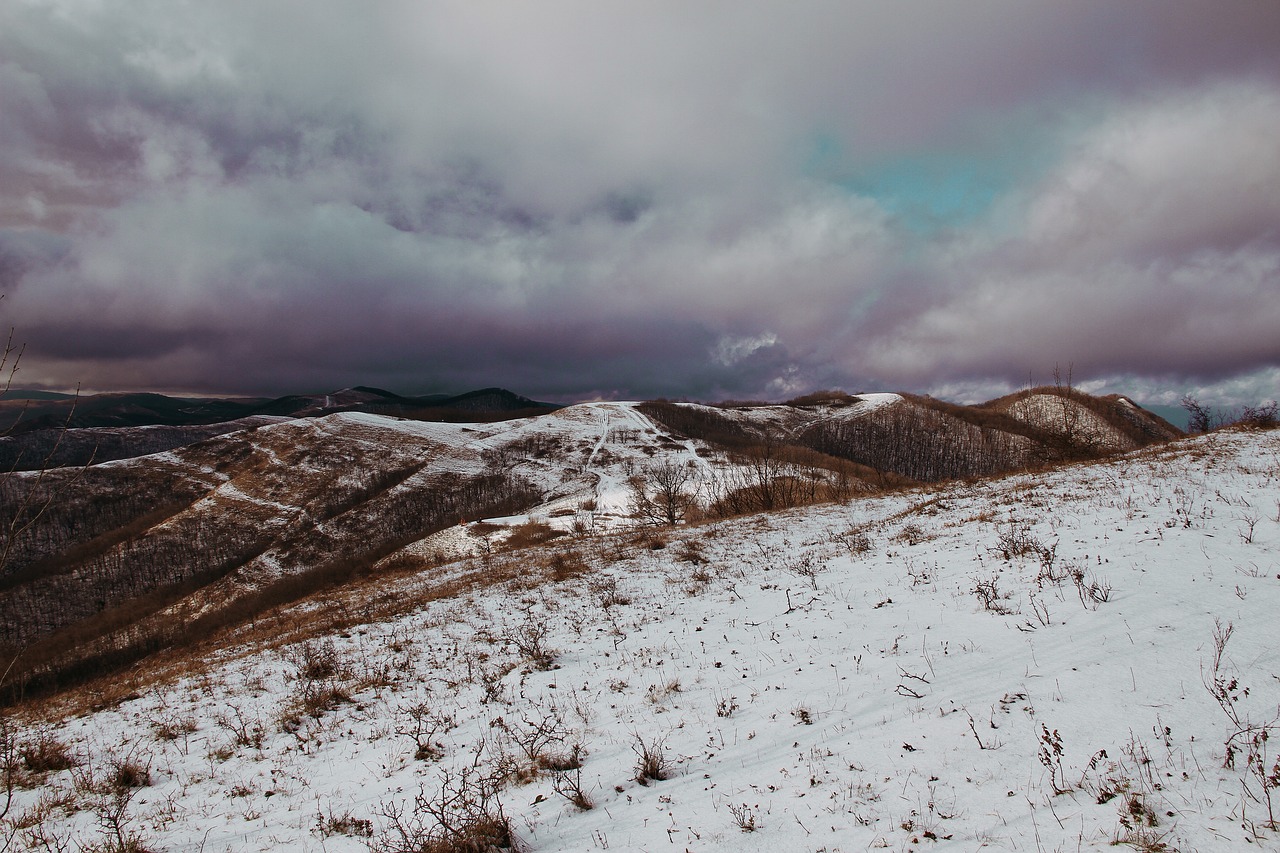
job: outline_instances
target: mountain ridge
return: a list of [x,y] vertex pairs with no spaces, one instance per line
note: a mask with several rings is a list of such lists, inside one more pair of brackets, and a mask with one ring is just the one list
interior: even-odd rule
[[0,570],[0,651],[24,649],[16,680],[30,689],[56,689],[92,671],[110,671],[220,625],[254,617],[265,609],[390,567],[426,569],[443,561],[504,546],[512,540],[778,510],[939,481],[974,478],[1112,455],[1163,440],[1117,428],[1075,428],[1076,415],[1121,404],[1059,395],[1045,405],[1066,413],[1067,432],[978,409],[892,393],[802,399],[789,404],[725,407],[668,402],[579,404],[532,417],[464,422],[417,420],[352,410],[311,417],[274,417],[175,449],[98,464],[0,476],[0,511],[19,518],[27,507],[43,507],[7,546],[7,562]]

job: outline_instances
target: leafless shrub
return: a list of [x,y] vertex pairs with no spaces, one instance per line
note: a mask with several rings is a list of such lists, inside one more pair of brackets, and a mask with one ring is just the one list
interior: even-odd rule
[[787,569],[809,582],[815,591],[818,587],[818,576],[828,568],[827,562],[810,554],[805,554],[791,561],[786,565]]
[[261,749],[265,736],[265,728],[261,719],[255,714],[251,715],[246,713],[239,707],[235,705],[228,705],[229,713],[220,713],[216,715],[214,721],[216,725],[230,733],[236,746],[247,746],[257,749]]
[[1000,527],[996,546],[990,550],[1005,560],[1011,560],[1016,557],[1030,555],[1041,556],[1046,548],[1032,533],[1029,525],[1015,520],[1011,518],[1006,526]]
[[89,807],[96,817],[100,839],[81,848],[88,853],[150,853],[150,849],[141,835],[132,829],[134,817],[129,810],[137,789],[151,783],[149,769],[130,758],[112,760],[104,773],[100,773],[90,764],[75,772],[75,787],[78,792],[89,797]]
[[1081,567],[1077,566],[1071,569],[1071,575],[1075,584],[1081,602],[1086,608],[1097,609],[1097,606],[1108,601],[1112,590],[1110,583],[1104,579],[1100,579],[1094,576],[1092,572]]
[[978,599],[984,610],[1001,615],[1005,615],[1011,612],[1005,601],[1006,597],[999,589],[999,573],[994,573],[988,578],[975,578],[972,591]]
[[609,575],[603,575],[590,580],[590,588],[597,603],[602,609],[608,609],[617,606],[625,606],[631,603],[631,598],[620,591],[617,578]]
[[686,539],[680,541],[677,547],[675,554],[676,559],[682,562],[686,562],[701,565],[708,562],[703,549],[703,545],[698,539]]
[[515,836],[510,818],[505,814],[495,780],[482,776],[472,767],[456,772],[445,772],[439,792],[430,795],[422,787],[411,804],[383,803],[378,813],[387,822],[381,832],[367,843],[371,853],[486,853],[503,850],[519,850],[521,846]]
[[589,566],[581,553],[571,548],[563,548],[552,553],[548,560],[552,578],[557,581],[563,581],[579,575],[588,570]]
[[131,755],[122,757],[113,758],[109,763],[107,771],[106,782],[111,788],[138,788],[151,786],[150,760],[145,763]]
[[503,639],[515,646],[520,653],[534,669],[544,671],[552,669],[558,652],[547,645],[547,635],[549,627],[545,619],[529,617],[531,618],[510,630]]
[[1260,516],[1257,511],[1251,511],[1242,514],[1239,519],[1243,526],[1239,532],[1241,540],[1244,544],[1252,544],[1254,540],[1254,534],[1255,528],[1260,519]]
[[527,762],[527,767],[535,774],[542,769],[563,770],[575,769],[581,766],[582,745],[574,743],[567,753],[557,750],[572,737],[573,732],[565,722],[558,708],[552,706],[540,715],[522,714],[519,724],[506,726],[506,735]]
[[1194,434],[1199,433],[1206,433],[1221,425],[1220,416],[1216,416],[1210,408],[1202,404],[1192,395],[1188,394],[1181,399],[1181,406],[1188,412],[1188,424],[1187,431]]
[[198,725],[194,717],[190,716],[167,715],[152,721],[151,725],[157,739],[164,741],[175,741],[197,731]]
[[27,827],[23,827],[22,839],[28,850],[42,850],[48,853],[71,853],[73,844],[72,831],[65,828],[59,829],[50,822],[41,821]]
[[1275,400],[1256,406],[1243,406],[1235,420],[1236,425],[1247,428],[1260,429],[1273,429],[1280,425],[1280,406]]
[[564,531],[559,530],[544,521],[532,520],[513,528],[505,541],[505,546],[512,550],[521,549],[542,544],[551,540],[565,535]]
[[910,580],[912,587],[923,586],[931,584],[936,580],[938,572],[938,565],[936,562],[931,566],[918,566],[908,557],[906,567],[906,572]]
[[698,487],[696,476],[697,469],[671,460],[644,466],[642,472],[629,480],[630,493],[628,507],[630,514],[639,521],[649,524],[673,526],[682,523],[696,502],[694,495]]
[[481,700],[482,704],[493,704],[503,701],[505,686],[503,680],[511,668],[496,667],[492,668],[481,665],[474,668],[474,680],[479,682],[482,693]]
[[334,835],[369,838],[373,836],[373,825],[371,820],[356,817],[348,810],[336,815],[330,807],[328,814],[317,810],[315,832],[323,838],[327,838]]
[[[21,767],[16,738],[12,723],[7,713],[0,709],[0,822],[4,821],[11,809],[18,782]],[[8,848],[7,842],[0,849]]]
[[591,810],[594,806],[594,802],[582,787],[581,768],[576,767],[572,769],[572,776],[568,770],[557,773],[553,781],[553,788],[555,792],[583,811]]
[[902,527],[897,535],[897,539],[910,545],[916,545],[928,540],[930,536],[921,526],[913,522],[910,522]]
[[1258,789],[1257,794],[1250,791],[1248,783],[1244,782],[1245,794],[1263,803],[1268,815],[1266,826],[1274,831],[1278,826],[1274,811],[1273,799],[1280,786],[1280,758],[1272,759],[1269,747],[1270,738],[1280,727],[1280,711],[1267,722],[1256,722],[1242,706],[1242,700],[1249,696],[1250,689],[1225,671],[1225,656],[1226,648],[1234,632],[1234,626],[1229,621],[1225,626],[1216,619],[1213,638],[1214,649],[1209,672],[1202,674],[1203,683],[1228,720],[1228,735],[1224,743],[1224,768],[1235,769],[1238,754],[1244,753],[1246,774],[1254,781]]
[[671,764],[665,750],[665,740],[660,738],[647,741],[638,731],[634,736],[632,747],[637,756],[635,781],[645,786],[651,781],[661,781],[670,778],[671,772]]
[[[328,712],[353,701],[346,680],[352,677],[352,668],[343,657],[330,636],[319,640],[311,639],[298,644],[286,652],[286,657],[297,669],[297,680],[291,697],[280,717],[281,728],[287,732],[296,733],[303,715],[318,719]],[[237,735],[237,744],[242,742]],[[259,746],[262,738],[257,738]]]
[[1038,588],[1042,589],[1046,587],[1059,587],[1076,576],[1077,572],[1083,574],[1083,570],[1071,561],[1065,561],[1059,562],[1056,558],[1056,542],[1055,545],[1041,552],[1041,566],[1035,578],[1035,582]]
[[[309,717],[317,721],[326,714],[354,701],[346,687],[336,681],[324,680],[299,682],[289,701],[285,705],[279,716],[278,720],[281,731],[297,736],[302,727],[304,717]],[[252,745],[256,748],[261,746],[261,737],[257,737]]]
[[861,556],[870,552],[873,548],[873,544],[870,538],[865,531],[859,530],[851,530],[844,535],[844,539],[849,549],[852,556]]
[[445,746],[437,739],[441,734],[456,727],[456,723],[453,715],[437,711],[427,702],[423,701],[400,709],[400,715],[404,720],[396,729],[396,733],[412,738],[416,747],[414,756],[415,760],[433,760],[443,756]]
[[1280,425],[1280,405],[1275,401],[1270,401],[1254,406],[1247,405],[1231,410],[1215,410],[1201,403],[1189,394],[1182,398],[1181,405],[1188,413],[1189,419],[1187,431],[1191,433],[1204,433],[1228,427],[1251,429],[1273,429]]
[[746,804],[737,805],[732,803],[727,806],[736,826],[743,832],[753,832],[763,827],[759,821],[755,810]]
[[307,640],[293,647],[286,653],[286,658],[297,668],[297,676],[300,680],[313,681],[334,678],[345,668],[333,639],[328,637],[320,640]]

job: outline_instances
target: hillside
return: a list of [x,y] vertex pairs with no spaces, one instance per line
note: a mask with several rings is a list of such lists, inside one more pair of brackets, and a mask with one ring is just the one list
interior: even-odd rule
[[[79,468],[10,475],[0,480],[0,511],[23,522],[7,540],[0,580],[0,654],[19,657],[7,681],[10,696],[59,689],[97,673],[121,669],[160,649],[190,644],[213,630],[251,621],[263,611],[371,573],[416,570],[510,545],[645,523],[676,523],[839,500],[924,481],[978,476],[1135,447],[1140,442],[1120,433],[1106,445],[1065,442],[1048,429],[982,410],[893,394],[807,398],[784,405],[715,407],[684,403],[595,403],[569,407],[540,416],[479,423],[427,422],[356,412],[292,419],[258,417],[250,427],[162,453]],[[524,399],[487,391],[468,398],[487,408]],[[198,428],[147,427],[138,433]],[[354,388],[360,399],[383,393]]]
[[[526,850],[1105,850],[1117,842],[1144,850],[1275,849],[1272,733],[1280,722],[1280,661],[1271,627],[1280,597],[1280,433],[1219,433],[1057,470],[949,484],[685,527],[583,531],[534,548],[489,551],[423,571],[392,570],[263,615],[253,624],[22,713],[13,732],[15,794],[4,823],[18,848],[57,849],[122,838],[154,850],[417,850],[448,832],[510,831]],[[616,406],[603,420],[613,429],[644,429],[630,407]],[[600,410],[566,414],[596,428]]]

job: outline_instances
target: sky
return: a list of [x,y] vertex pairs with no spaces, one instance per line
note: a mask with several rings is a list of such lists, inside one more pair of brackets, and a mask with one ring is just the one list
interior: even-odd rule
[[969,402],[1051,380],[1055,365],[1081,389],[1173,404],[1186,392],[1220,406],[1275,399],[1280,376],[1280,4],[1269,0],[1072,0],[704,2],[362,2],[259,0],[3,0],[0,18],[0,314],[26,348],[16,384],[39,388],[270,395],[370,384],[401,393],[458,392],[497,384],[538,399],[783,399],[817,389],[918,391]]

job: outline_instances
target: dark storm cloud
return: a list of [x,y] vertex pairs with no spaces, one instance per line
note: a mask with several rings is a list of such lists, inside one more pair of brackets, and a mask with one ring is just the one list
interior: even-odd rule
[[[25,379],[48,384],[273,393],[365,383],[411,392],[505,384],[535,396],[786,396],[816,387],[999,388],[1068,361],[1085,381],[1219,383],[1224,393],[1273,395],[1280,308],[1280,150],[1280,6],[1271,3],[1085,2],[706,4],[370,4],[251,2],[193,4],[24,0],[0,7],[0,278],[6,315],[32,343]],[[910,184],[912,158],[983,176],[976,209]],[[924,204],[927,229],[900,212]]]

